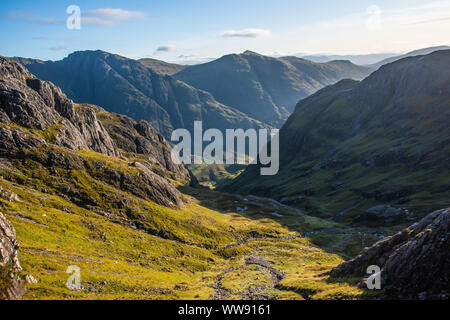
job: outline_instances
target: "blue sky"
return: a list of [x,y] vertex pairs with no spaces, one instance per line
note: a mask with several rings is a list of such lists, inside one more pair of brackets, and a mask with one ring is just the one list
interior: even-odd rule
[[[429,46],[450,44],[450,0],[433,1],[411,0],[386,1],[382,0],[316,1],[286,0],[238,0],[218,1],[213,0],[119,1],[0,1],[0,56],[22,56],[49,60],[61,59],[76,50],[99,49],[134,58],[151,57],[168,61],[187,63],[198,62],[228,54],[251,50],[270,55],[330,53],[339,54],[354,54],[388,52],[402,52]],[[69,5],[78,5],[81,10],[81,30],[68,30],[65,21],[69,15],[65,12]]]

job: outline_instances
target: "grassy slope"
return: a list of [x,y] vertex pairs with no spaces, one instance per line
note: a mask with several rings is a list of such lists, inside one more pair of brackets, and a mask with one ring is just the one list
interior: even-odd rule
[[[326,252],[312,245],[309,239],[294,237],[296,230],[309,231],[331,226],[328,222],[315,218],[297,219],[297,228],[291,228],[266,216],[249,216],[229,211],[219,212],[204,200],[217,201],[219,193],[187,190],[194,195],[196,191],[203,195],[202,202],[186,195],[189,201],[182,210],[170,209],[114,188],[82,171],[72,171],[70,177],[54,168],[41,169],[29,162],[27,166],[17,165],[17,169],[1,167],[0,172],[0,186],[17,194],[20,201],[0,200],[1,210],[15,227],[20,245],[19,258],[26,274],[31,274],[38,279],[38,284],[28,284],[25,299],[207,299],[216,296],[218,285],[227,295],[220,298],[237,299],[247,297],[254,287],[271,297],[295,299],[310,298],[355,298],[363,292],[353,285],[328,283],[326,276],[314,277],[343,261],[338,255]],[[51,183],[45,178],[46,174],[53,180],[70,179],[77,182],[77,188],[97,204],[89,209],[78,206],[66,198],[52,194]],[[286,275],[275,289],[271,275],[265,268],[244,262],[251,256],[261,256]],[[69,291],[65,286],[68,275],[64,272],[69,265],[77,265],[81,268],[83,291]],[[79,152],[85,159],[99,158],[107,162],[119,172],[129,170],[124,160],[90,152]],[[125,213],[111,205],[116,197],[119,192],[129,203]],[[142,224],[138,228],[126,224],[120,219],[125,214]]]

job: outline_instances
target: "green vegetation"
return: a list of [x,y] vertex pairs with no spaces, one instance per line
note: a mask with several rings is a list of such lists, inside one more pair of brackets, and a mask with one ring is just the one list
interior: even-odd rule
[[188,168],[198,180],[200,184],[213,188],[218,187],[231,181],[244,171],[247,165],[228,165],[224,164],[220,165],[212,164],[214,165],[201,164],[199,165],[189,165]]
[[[425,56],[405,59],[383,67],[361,82],[345,80],[321,90],[298,103],[295,111],[286,122],[280,132],[280,172],[274,177],[260,177],[256,166],[251,166],[241,175],[220,190],[259,195],[279,200],[285,197],[296,197],[300,199],[294,205],[312,215],[348,224],[366,210],[377,205],[387,205],[409,209],[409,221],[400,221],[404,226],[430,212],[450,206],[448,157],[450,153],[449,135],[450,115],[448,88],[448,77],[444,64],[450,62],[450,51],[446,50]],[[417,79],[417,70],[425,70],[421,77]]]
[[[328,276],[314,277],[343,261],[338,255],[317,248],[306,238],[299,238],[297,233],[331,227],[335,224],[307,216],[298,216],[294,220],[294,213],[281,211],[293,225],[289,227],[285,220],[275,220],[263,214],[242,213],[235,210],[215,210],[213,206],[221,206],[230,199],[228,195],[202,189],[184,187],[186,205],[183,209],[176,210],[162,206],[126,191],[115,188],[101,170],[96,172],[102,162],[111,170],[132,175],[136,168],[127,166],[125,160],[87,151],[77,153],[86,169],[66,169],[58,166],[46,168],[32,158],[38,157],[40,150],[34,150],[26,160],[15,160],[13,168],[0,168],[0,186],[17,194],[20,201],[0,200],[1,210],[14,225],[20,245],[19,258],[25,274],[32,274],[39,282],[35,284],[28,284],[25,299],[206,299],[211,298],[238,299],[255,297],[256,293],[265,297],[284,299],[323,298],[357,298],[362,292],[350,283],[342,288],[340,297],[334,290],[336,285],[328,282]],[[64,272],[70,264],[80,266],[83,289],[79,291],[68,290],[65,285],[69,274]],[[286,277],[277,285],[267,267],[246,263],[247,257],[262,257]],[[311,282],[298,282],[300,272],[316,284],[315,296],[301,296]],[[58,150],[67,157],[74,156],[68,151]],[[275,210],[268,204],[263,204],[262,209]]]

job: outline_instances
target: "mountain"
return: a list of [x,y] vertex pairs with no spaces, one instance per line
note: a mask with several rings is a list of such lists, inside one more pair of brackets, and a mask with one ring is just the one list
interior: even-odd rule
[[417,219],[425,213],[450,206],[450,161],[450,73],[448,69],[450,62],[450,50],[445,50],[422,56],[406,58],[384,66],[362,81],[346,80],[325,88],[298,103],[297,107],[280,131],[280,171],[276,176],[260,177],[258,168],[251,166],[230,184],[224,188],[229,191],[272,197],[284,203],[294,205],[322,217],[330,217],[338,221],[380,225],[391,225]]
[[[2,168],[11,168],[8,176],[18,179],[27,179],[23,175],[34,169],[42,179],[48,179],[48,185],[56,194],[76,197],[76,201],[84,205],[95,204],[94,199],[86,200],[91,196],[80,190],[80,184],[91,179],[103,179],[113,186],[118,186],[138,196],[146,197],[159,204],[171,207],[179,207],[183,205],[181,194],[166,180],[172,178],[186,183],[190,178],[185,168],[172,162],[170,155],[170,147],[163,137],[145,121],[135,122],[127,117],[108,113],[96,106],[75,104],[64,95],[59,88],[48,82],[36,78],[21,66],[7,59],[0,57],[0,73],[1,77],[0,88],[0,150],[3,158]],[[122,165],[119,160],[107,167],[105,157],[119,158],[122,152],[128,152],[134,155],[135,161],[129,164],[128,174],[121,174],[115,170]],[[110,206],[119,205],[110,198]],[[95,201],[106,201],[100,198]],[[64,168],[61,172],[56,168]],[[60,178],[52,179],[61,174]],[[121,201],[118,195],[117,203]]]
[[388,64],[399,60],[408,57],[423,55],[426,55],[436,51],[445,50],[446,50],[450,49],[450,47],[448,46],[434,46],[436,47],[432,47],[420,49],[401,55],[390,57],[387,58],[372,64],[368,65],[371,68],[375,70],[379,69],[382,65]]
[[165,62],[160,60],[149,58],[145,58],[137,60],[147,67],[151,69],[155,72],[164,75],[172,75],[176,73],[181,71],[187,67],[186,65],[174,64]]
[[102,106],[108,111],[126,115],[136,120],[145,120],[166,137],[170,137],[171,131],[178,128],[186,128],[192,131],[194,120],[203,120],[203,128],[214,128],[223,129],[236,127],[241,128],[258,128],[267,126],[238,111],[218,102],[209,93],[195,88],[169,76],[160,74],[138,61],[101,51],[80,51],[72,54],[60,61],[43,61],[20,58],[15,58],[18,62],[22,63],[31,73],[42,79],[51,81],[61,88],[68,97],[78,103],[88,103]]
[[[107,112],[99,106],[73,103],[54,84],[37,78],[15,61],[0,57],[0,299],[67,299],[233,299],[304,299],[305,291],[313,299],[354,299],[367,294],[353,283],[336,285],[317,275],[330,270],[345,261],[338,255],[313,245],[314,235],[307,238],[304,234],[343,228],[339,224],[312,217],[270,199],[258,198],[245,199],[236,195],[224,194],[204,188],[186,186],[191,178],[185,168],[170,162],[170,147],[163,137],[146,121],[135,121],[126,116]],[[352,240],[357,230],[347,228],[343,231]],[[76,283],[77,270],[81,271],[80,287]],[[298,265],[302,265],[302,274],[298,273]],[[244,211],[236,208],[248,206]]]
[[370,68],[357,66],[348,61],[337,61],[321,64],[294,57],[272,58],[249,51],[242,54],[236,54],[228,55],[208,63],[188,67],[173,76],[199,89],[210,92],[217,101],[235,108],[256,119],[274,126],[281,126],[293,110],[297,101],[328,85],[345,78],[362,79],[370,73]]
[[324,63],[336,60],[348,60],[357,65],[368,65],[373,64],[385,59],[397,56],[397,54],[391,53],[378,53],[376,54],[371,54],[349,55],[319,55],[321,54],[313,55],[307,55],[295,54],[295,56],[308,60],[319,63]]

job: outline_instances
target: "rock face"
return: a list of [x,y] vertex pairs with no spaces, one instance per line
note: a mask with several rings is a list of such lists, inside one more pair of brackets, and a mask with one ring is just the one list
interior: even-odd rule
[[[93,111],[87,110],[82,113],[77,113],[73,104],[59,89],[51,83],[34,78],[24,67],[8,59],[0,57],[0,122],[5,123],[13,123],[28,129],[49,130],[58,131],[52,143],[75,150],[90,149],[111,156],[119,156],[119,151],[107,132],[97,120]],[[16,140],[8,137],[8,133],[4,133],[5,137],[4,144],[8,141],[13,145]]]
[[156,164],[161,167],[160,171],[165,177],[169,177],[169,171],[172,175],[171,178],[184,180],[188,179],[189,174],[184,166],[175,164],[171,158],[171,148],[163,136],[152,127],[148,122],[143,120],[136,122],[127,116],[109,113],[98,107],[97,106],[96,111],[97,117],[104,126],[118,147],[125,152],[133,153],[146,156],[146,159],[149,164]]
[[16,234],[14,228],[0,211],[0,299],[13,300],[20,299],[25,292],[24,283],[17,274],[22,270],[18,258],[17,250],[18,248],[18,244],[16,240]]
[[450,283],[450,208],[432,212],[420,221],[392,236],[380,241],[364,251],[355,258],[340,265],[330,272],[333,277],[353,275],[359,272],[363,276],[364,272],[369,265],[378,265],[381,269],[382,289],[387,296],[395,298],[430,299],[448,299]]
[[[46,168],[56,167],[66,170],[81,170],[87,172],[93,177],[106,181],[114,186],[130,192],[137,196],[150,199],[159,204],[175,208],[183,206],[180,192],[169,182],[169,178],[184,183],[189,183],[190,177],[184,166],[173,163],[170,156],[170,147],[163,137],[146,121],[136,122],[127,117],[109,113],[97,106],[75,104],[64,95],[59,88],[49,82],[36,79],[21,65],[9,59],[0,57],[0,157],[9,162],[33,160]],[[93,158],[86,159],[78,152],[90,150],[114,158],[127,159],[124,157],[132,155],[139,160],[140,165],[130,165],[138,170],[139,174],[118,173],[113,167],[108,167]],[[57,188],[62,195],[76,188],[76,184],[71,186],[72,181],[61,182]],[[79,193],[75,192],[71,195],[81,202]],[[114,161],[106,158],[103,161]]]

